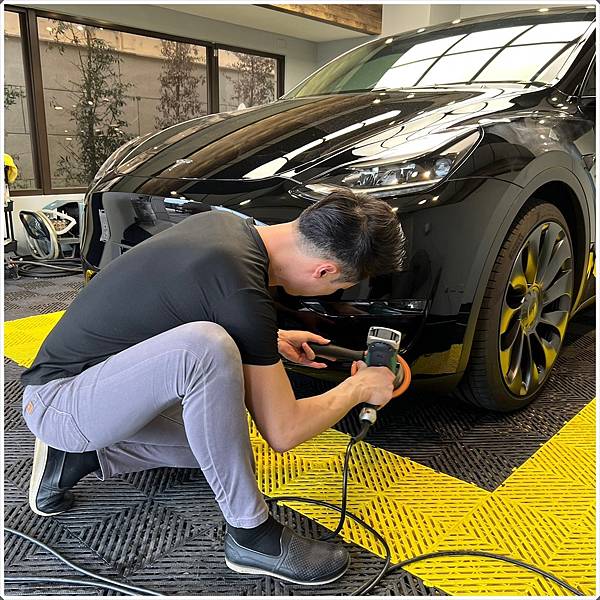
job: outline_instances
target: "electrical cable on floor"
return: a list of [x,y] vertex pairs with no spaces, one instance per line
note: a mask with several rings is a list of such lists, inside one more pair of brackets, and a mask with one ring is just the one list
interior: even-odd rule
[[73,584],[86,587],[90,587],[101,588],[118,592],[120,592],[126,595],[135,596],[136,594],[125,589],[105,583],[97,582],[96,583],[88,580],[80,579],[41,577],[9,577],[4,579],[6,581],[16,583],[56,583]]
[[[349,464],[352,448],[365,437],[368,426],[363,427],[361,432],[350,440],[346,449],[343,470],[343,478],[341,507],[324,501],[296,496],[279,496],[267,498],[267,502],[297,502],[317,505],[339,512],[340,516],[337,527],[334,531],[323,536],[322,540],[329,539],[340,532],[347,518],[351,519],[374,536],[381,545],[385,555],[383,565],[377,574],[350,594],[356,596],[365,594],[375,587],[385,576],[409,565],[431,559],[449,556],[458,556],[487,558],[512,564],[537,574],[553,582],[577,596],[585,596],[582,592],[556,576],[536,566],[514,558],[489,552],[472,550],[444,550],[420,555],[390,566],[391,560],[391,551],[389,545],[382,535],[361,519],[347,509]],[[13,529],[5,528],[6,532],[19,536],[43,548],[74,569],[107,585],[96,584],[102,587],[117,586],[122,593],[130,595],[134,594],[161,596],[158,592],[121,583],[98,575],[84,569],[72,563],[51,548],[29,536]],[[34,581],[51,581],[55,582],[70,581],[58,578],[33,578],[5,577],[5,582]],[[90,586],[97,585],[89,582]]]
[[459,556],[482,557],[509,563],[530,571],[550,580],[577,596],[583,596],[584,594],[571,585],[552,574],[536,566],[514,558],[484,551],[466,550],[438,551],[421,555],[405,560],[390,567],[391,553],[389,546],[383,537],[370,526],[347,510],[349,458],[353,447],[366,436],[369,426],[364,424],[359,434],[351,439],[347,446],[344,460],[341,508],[329,503],[296,496],[282,496],[269,498],[271,502],[292,501],[314,504],[330,508],[340,513],[340,518],[334,532],[325,535],[321,539],[329,539],[340,532],[347,516],[366,529],[382,544],[385,553],[384,564],[379,573],[368,582],[350,594],[352,596],[364,594],[372,589],[383,577],[408,565],[435,558],[450,556]]
[[6,257],[5,261],[8,268],[13,269],[17,276],[44,278],[57,277],[63,277],[75,274],[82,274],[83,272],[80,258],[68,258],[48,260],[37,260],[33,257],[26,257],[18,257],[16,260],[10,257]]
[[[36,539],[24,533],[5,526],[4,531],[22,538],[45,550],[57,558],[66,565],[83,574],[102,583],[102,585],[98,584],[99,587],[106,587],[106,584],[118,588],[118,590],[128,595],[145,595],[162,596],[157,592],[151,590],[122,583],[89,571],[73,563],[53,549]],[[20,578],[5,577],[3,581],[10,582]],[[56,581],[50,578],[42,578],[48,581]]]

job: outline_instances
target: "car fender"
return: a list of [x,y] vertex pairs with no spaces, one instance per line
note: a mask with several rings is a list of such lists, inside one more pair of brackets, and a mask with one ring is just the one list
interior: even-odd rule
[[[564,166],[557,166],[540,171],[524,188],[513,183],[506,189],[504,197],[498,200],[498,205],[483,234],[483,238],[492,240],[487,252],[481,252],[474,256],[471,270],[465,287],[464,298],[473,298],[465,333],[458,371],[462,371],[466,369],[483,298],[491,272],[501,247],[509,232],[514,221],[522,207],[535,195],[535,191],[545,184],[558,181],[567,184],[574,192],[584,214],[585,232],[585,248],[589,247],[590,233],[590,227],[584,191],[580,183],[571,171]],[[585,286],[585,281],[583,277],[575,298],[577,302]],[[583,268],[580,263],[577,268]]]

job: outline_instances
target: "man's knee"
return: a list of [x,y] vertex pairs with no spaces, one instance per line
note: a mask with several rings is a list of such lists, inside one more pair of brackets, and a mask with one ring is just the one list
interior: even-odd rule
[[222,359],[233,360],[241,360],[238,348],[234,341],[225,329],[221,325],[211,322],[198,321],[188,323],[178,327],[178,338],[184,349],[197,352],[199,348],[211,355],[215,355]]

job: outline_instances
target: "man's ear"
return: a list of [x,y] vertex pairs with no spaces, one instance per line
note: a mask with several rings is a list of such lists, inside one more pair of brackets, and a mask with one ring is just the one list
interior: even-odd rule
[[322,278],[329,274],[335,275],[339,273],[339,269],[335,264],[331,263],[320,263],[315,269],[313,273],[313,277],[318,278]]

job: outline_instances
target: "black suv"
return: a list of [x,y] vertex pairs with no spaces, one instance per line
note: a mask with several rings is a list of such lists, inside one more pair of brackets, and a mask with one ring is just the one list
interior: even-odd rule
[[[274,289],[281,328],[301,328],[321,333],[338,344],[362,349],[370,325],[386,326],[402,331],[402,354],[412,367],[414,387],[456,392],[471,403],[499,411],[525,406],[539,391],[557,358],[570,316],[595,298],[595,13],[592,9],[567,7],[542,11],[524,11],[448,23],[369,42],[331,61],[278,100],[267,105],[201,117],[128,142],[105,161],[87,195],[82,256],[88,277],[131,247],[194,213],[220,209],[254,217],[257,223],[272,224],[295,219],[303,209],[341,185],[388,200],[400,219],[409,245],[405,270],[366,281],[328,297],[293,297]],[[341,364],[322,372],[308,371],[315,376],[341,377]]]

